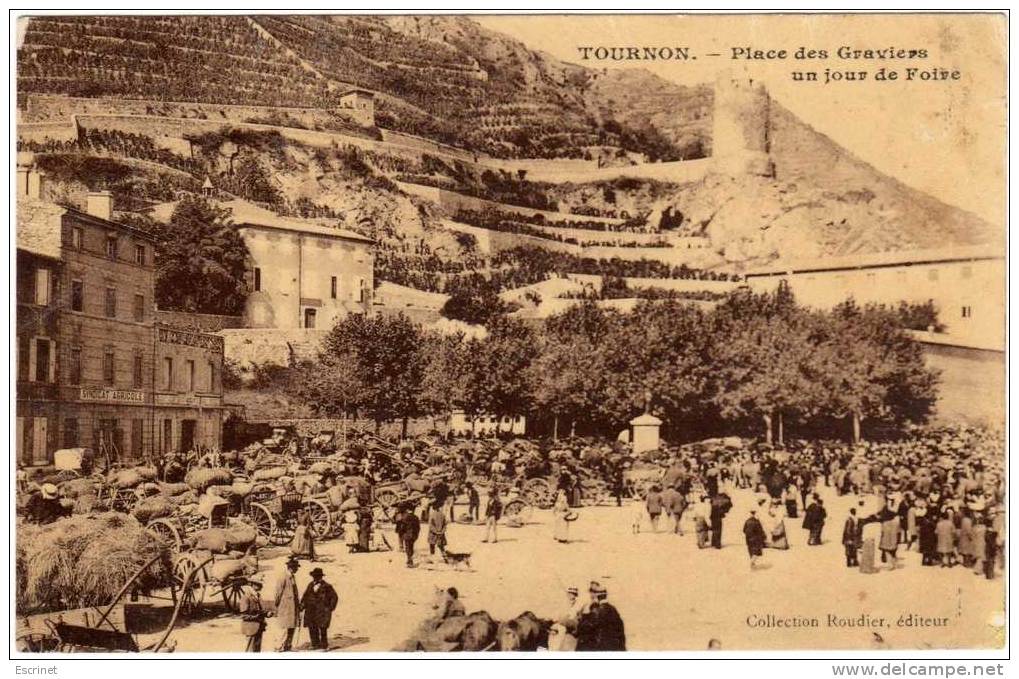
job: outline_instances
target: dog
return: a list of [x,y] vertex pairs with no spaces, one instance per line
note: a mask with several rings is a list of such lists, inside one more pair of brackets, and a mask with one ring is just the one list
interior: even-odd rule
[[465,564],[468,569],[470,569],[471,565],[470,561],[471,553],[461,553],[446,551],[442,553],[444,563],[452,565],[455,570],[460,563]]

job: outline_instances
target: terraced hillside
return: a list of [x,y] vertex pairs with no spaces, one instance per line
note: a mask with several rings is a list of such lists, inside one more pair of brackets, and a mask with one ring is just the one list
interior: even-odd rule
[[43,17],[30,19],[19,53],[19,93],[47,93],[89,97],[100,96],[227,104],[330,107],[346,87],[357,86],[377,92],[378,125],[503,157],[587,157],[630,153],[655,160],[689,157],[689,148],[681,149],[649,122],[629,125],[625,109],[615,114],[584,96],[598,73],[557,61],[462,17],[398,17],[232,16],[170,17],[140,16],[132,17]]
[[281,106],[319,106],[331,99],[326,81],[307,71],[299,61],[266,42],[243,16],[107,16],[103,17],[39,17],[30,19],[19,54],[18,93],[51,93],[78,96],[117,96],[167,100]]

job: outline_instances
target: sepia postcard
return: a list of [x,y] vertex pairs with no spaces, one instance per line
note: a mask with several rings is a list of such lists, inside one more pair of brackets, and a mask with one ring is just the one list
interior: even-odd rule
[[737,14],[290,14],[253,11],[247,14],[23,12],[16,21],[12,150],[16,330],[12,349],[13,657],[83,653],[233,654],[532,652],[572,658],[598,652],[999,651],[1006,647],[1006,219],[1007,13]]

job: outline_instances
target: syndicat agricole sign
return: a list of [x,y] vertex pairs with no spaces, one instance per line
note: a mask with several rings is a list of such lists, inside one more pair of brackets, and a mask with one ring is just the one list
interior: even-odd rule
[[80,391],[80,400],[85,401],[101,401],[112,402],[145,403],[145,393],[141,391],[122,390],[102,388],[95,388],[83,387]]

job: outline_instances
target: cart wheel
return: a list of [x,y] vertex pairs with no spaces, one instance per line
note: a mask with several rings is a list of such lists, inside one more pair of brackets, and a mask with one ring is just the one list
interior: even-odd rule
[[178,592],[177,596],[181,598],[180,610],[183,615],[193,615],[201,606],[204,600],[206,585],[208,581],[208,577],[204,567],[198,570],[185,590],[185,585],[191,572],[196,570],[198,562],[190,553],[179,554],[173,565],[173,579]]
[[522,514],[528,505],[524,500],[519,499],[515,499],[510,501],[505,505],[504,514],[508,516],[516,516]]
[[183,542],[180,533],[175,525],[170,521],[164,518],[159,518],[151,521],[145,528],[172,548],[173,553],[177,553],[181,551]]
[[270,544],[277,546],[286,546],[292,543],[296,532],[295,517],[290,517],[285,519],[281,517],[280,521],[275,521],[271,532],[268,537]]
[[395,491],[387,489],[379,492],[376,496],[376,502],[386,509],[390,508],[392,506],[398,501],[399,497]]
[[304,509],[309,513],[311,520],[315,539],[325,539],[330,535],[331,521],[330,512],[328,506],[321,500],[309,500],[304,503]]
[[248,516],[256,530],[257,534],[269,540],[274,531],[275,521],[271,513],[265,506],[259,503],[250,503],[248,510]]
[[222,592],[222,598],[228,610],[234,613],[240,613],[240,602],[244,595],[247,584],[245,580],[235,579],[223,587]]

